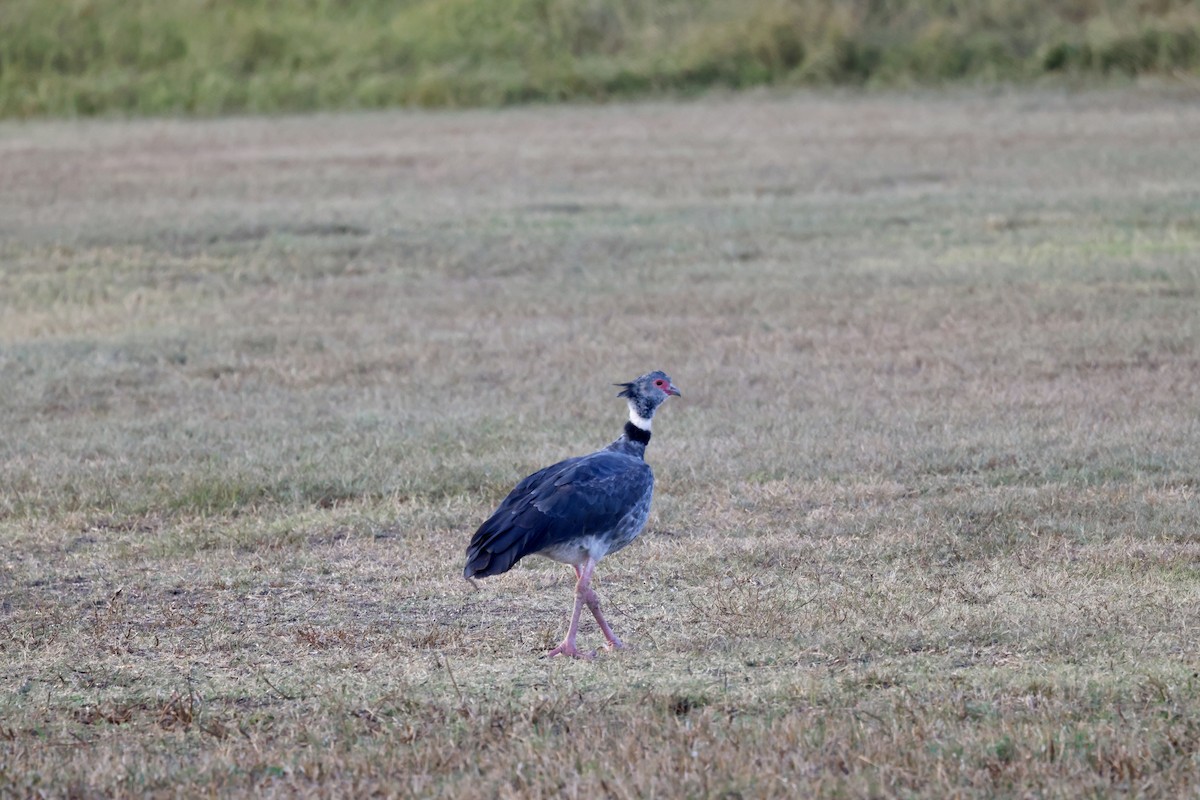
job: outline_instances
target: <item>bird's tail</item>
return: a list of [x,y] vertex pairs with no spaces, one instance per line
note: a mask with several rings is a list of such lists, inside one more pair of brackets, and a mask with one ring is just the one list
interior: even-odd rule
[[463,574],[465,578],[494,576],[506,572],[526,553],[524,549],[524,537],[514,536],[513,530],[498,532],[489,530],[486,523],[472,539],[466,550],[466,563]]
[[474,541],[467,549],[467,559],[463,574],[464,578],[485,577],[494,573],[490,572],[489,569],[491,562],[491,554],[481,549],[474,546]]

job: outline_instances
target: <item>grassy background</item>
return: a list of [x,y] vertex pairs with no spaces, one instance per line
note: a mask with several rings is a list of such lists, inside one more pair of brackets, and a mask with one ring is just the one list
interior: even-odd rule
[[[509,796],[1186,796],[1200,789],[1200,512],[1196,399],[1200,392],[1200,108],[1191,97],[1140,93],[803,96],[627,106],[225,120],[0,124],[0,647],[0,795]],[[649,456],[659,481],[650,529],[597,573],[610,620],[633,649],[588,663],[538,660],[565,630],[573,575],[537,558],[475,589],[458,577],[469,535],[516,479],[542,464],[607,443],[625,414],[611,382],[665,368],[685,393],[662,410]],[[585,621],[580,645],[600,643]]]
[[124,114],[210,114],[396,106],[496,105],[534,100],[593,99],[759,85],[910,85],[951,81],[1020,82],[1055,76],[1102,80],[1151,74],[1194,77],[1200,69],[1200,9],[1190,0],[971,0],[864,0],[849,3],[830,0],[480,0],[310,0],[286,3],[275,0],[76,0],[48,3],[37,0],[8,0],[0,6],[0,116]]

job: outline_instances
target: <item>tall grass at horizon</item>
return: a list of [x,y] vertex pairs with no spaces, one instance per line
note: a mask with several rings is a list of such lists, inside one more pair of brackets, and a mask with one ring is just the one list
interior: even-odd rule
[[714,88],[836,86],[899,87],[956,83],[1121,83],[1147,75],[1188,84],[1200,68],[1200,11],[1186,1],[1136,2],[997,0],[951,3],[916,0],[847,3],[828,0],[662,0],[433,0],[276,3],[269,0],[218,0],[160,3],[83,0],[67,3],[10,0],[0,7],[0,117],[123,115],[210,115],[411,106],[469,106],[690,94]]

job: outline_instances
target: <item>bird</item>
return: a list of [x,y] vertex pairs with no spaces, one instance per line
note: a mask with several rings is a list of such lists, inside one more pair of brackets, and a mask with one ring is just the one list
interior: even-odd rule
[[598,561],[630,544],[641,532],[649,516],[654,483],[653,474],[644,457],[651,435],[651,422],[658,407],[670,396],[683,396],[664,371],[651,371],[630,382],[613,384],[622,388],[617,397],[626,398],[630,414],[621,435],[609,445],[590,454],[568,458],[523,478],[475,533],[466,549],[465,579],[501,575],[526,556],[534,553],[573,567],[576,577],[574,607],[565,639],[545,655],[590,659],[596,655],[578,649],[576,642],[582,607],[587,606],[601,629],[609,650],[625,648],[601,613],[600,601],[590,584]]

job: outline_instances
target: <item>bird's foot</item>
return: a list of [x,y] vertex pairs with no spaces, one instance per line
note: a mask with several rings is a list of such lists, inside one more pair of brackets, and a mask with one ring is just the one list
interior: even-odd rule
[[610,651],[627,649],[627,646],[617,637],[613,636],[610,640],[608,640],[604,646],[606,650]]
[[564,640],[562,643],[546,654],[545,658],[552,658],[559,655],[563,655],[584,660],[592,660],[596,655],[595,651],[590,652],[580,651],[572,641]]

